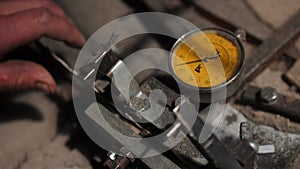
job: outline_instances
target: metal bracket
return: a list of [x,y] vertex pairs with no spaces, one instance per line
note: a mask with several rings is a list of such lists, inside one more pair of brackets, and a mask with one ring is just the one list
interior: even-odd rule
[[300,105],[300,100],[286,96],[282,94],[276,92],[275,89],[267,88],[263,88],[263,89],[256,87],[252,86],[248,86],[240,99],[241,103],[250,105],[257,108],[284,116],[289,118],[292,120],[300,122],[300,113],[299,109]]

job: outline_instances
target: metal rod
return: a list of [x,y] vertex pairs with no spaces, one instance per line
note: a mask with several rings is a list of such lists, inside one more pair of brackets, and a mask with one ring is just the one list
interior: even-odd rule
[[51,54],[56,61],[57,61],[65,68],[71,73],[77,76],[78,76],[78,72],[77,72],[73,69],[63,60],[55,53],[53,52],[51,52]]
[[254,77],[256,73],[262,70],[266,65],[274,56],[280,52],[299,36],[300,32],[300,10],[298,10],[296,14],[290,19],[279,29],[270,37],[261,44],[252,54],[246,61],[245,70],[245,81],[249,81]]

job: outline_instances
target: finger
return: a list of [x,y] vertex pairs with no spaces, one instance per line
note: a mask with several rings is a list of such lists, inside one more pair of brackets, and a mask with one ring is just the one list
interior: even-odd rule
[[27,61],[15,60],[10,60],[12,61],[8,61],[0,63],[0,91],[14,90],[18,90],[33,89],[41,90],[48,93],[54,93],[56,90],[56,84],[54,80],[50,74],[46,69],[39,65],[35,63]]
[[[67,18],[64,13],[63,10],[50,0],[11,0],[7,1],[0,1],[0,15],[7,15],[19,12],[26,10],[37,8],[44,7],[51,11],[52,12],[62,17],[63,17]],[[68,20],[71,22],[71,21],[69,18]]]
[[69,23],[65,19],[54,14],[46,8],[36,8],[38,9],[33,9],[6,16],[0,16],[0,44],[1,46],[0,51],[0,55],[16,47],[33,41],[43,36],[47,36],[55,39],[64,41],[76,47],[80,47],[84,44],[85,40],[82,35],[75,26]]

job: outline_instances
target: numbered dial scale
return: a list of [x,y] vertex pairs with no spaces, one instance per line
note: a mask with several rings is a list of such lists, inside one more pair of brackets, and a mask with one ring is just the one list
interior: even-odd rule
[[[192,89],[200,92],[200,102],[207,102],[218,101],[216,100],[211,100],[211,93],[218,94],[218,92],[223,92],[226,88],[226,97],[231,96],[237,90],[240,85],[242,72],[244,64],[244,52],[242,44],[235,34],[223,29],[217,28],[207,28],[190,32],[182,36],[174,45],[171,51],[169,63],[173,75],[187,90]],[[219,98],[216,94],[214,98]],[[194,94],[190,93],[192,97]]]

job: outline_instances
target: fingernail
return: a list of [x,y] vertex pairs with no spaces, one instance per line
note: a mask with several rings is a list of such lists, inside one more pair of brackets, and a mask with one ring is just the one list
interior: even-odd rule
[[50,93],[50,90],[47,84],[41,82],[37,82],[35,85],[36,89],[39,90],[43,91],[47,93]]
[[72,19],[71,20],[68,16],[67,19],[71,24],[75,25],[75,24]]
[[82,44],[83,46],[86,41],[85,37],[81,34],[80,33],[80,37]]

